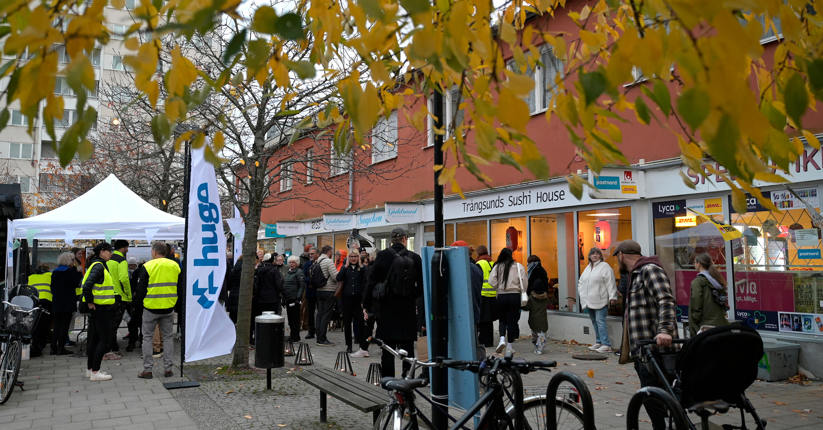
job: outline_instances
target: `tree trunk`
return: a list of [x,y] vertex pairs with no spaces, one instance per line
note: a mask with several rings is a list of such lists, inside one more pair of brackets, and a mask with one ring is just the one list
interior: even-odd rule
[[257,234],[260,223],[261,208],[259,203],[252,200],[245,218],[245,235],[242,248],[242,264],[236,327],[236,341],[233,353],[232,367],[247,367],[249,363],[249,351],[248,347],[251,321],[252,296],[257,245]]

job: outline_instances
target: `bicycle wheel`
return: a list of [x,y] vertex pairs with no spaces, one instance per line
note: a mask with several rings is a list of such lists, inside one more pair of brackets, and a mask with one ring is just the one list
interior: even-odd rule
[[[690,423],[683,408],[667,391],[657,387],[643,387],[631,397],[626,414],[627,430],[637,430],[655,427],[652,422],[659,421],[662,427],[668,430],[686,430],[690,428]],[[653,414],[647,414],[650,409]]]
[[[558,399],[556,403],[556,421],[552,427],[546,421],[546,399],[545,395],[527,397],[523,402],[523,422],[524,430],[545,430],[549,429],[568,430],[578,430],[584,428],[583,414],[576,406],[565,399]],[[510,416],[514,417],[515,412],[513,404],[506,409]]]
[[383,407],[374,423],[374,430],[413,430],[418,428],[417,423],[412,421],[406,413],[406,408],[402,405],[394,403]]
[[6,343],[6,348],[0,366],[0,404],[5,403],[10,397],[18,376],[22,354],[21,343],[17,340],[12,340]]

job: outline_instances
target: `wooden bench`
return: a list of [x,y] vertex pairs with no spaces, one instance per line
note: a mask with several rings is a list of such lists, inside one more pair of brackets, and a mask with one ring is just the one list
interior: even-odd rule
[[389,399],[387,392],[381,388],[364,381],[358,379],[351,375],[330,369],[317,368],[295,372],[296,377],[310,385],[320,390],[320,421],[324,424],[327,420],[327,394],[362,412],[372,412],[375,422],[380,410],[388,403]]

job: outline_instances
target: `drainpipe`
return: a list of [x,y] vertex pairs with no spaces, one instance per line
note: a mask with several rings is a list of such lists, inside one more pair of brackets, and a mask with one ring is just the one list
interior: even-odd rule
[[353,151],[351,151],[352,155],[351,163],[349,171],[348,188],[348,204],[343,213],[349,213],[353,206],[353,191],[354,175],[353,168],[354,160]]

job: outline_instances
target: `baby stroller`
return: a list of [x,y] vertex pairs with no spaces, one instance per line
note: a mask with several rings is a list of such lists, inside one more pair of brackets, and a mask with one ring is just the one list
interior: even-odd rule
[[[763,344],[758,331],[739,323],[713,328],[687,340],[675,341],[684,345],[679,352],[671,354],[655,352],[651,342],[642,342],[641,348],[643,360],[651,373],[658,376],[669,395],[676,400],[683,411],[700,416],[702,429],[709,429],[709,416],[727,413],[731,407],[739,409],[741,417],[740,425],[723,424],[724,430],[747,429],[746,413],[754,419],[754,429],[765,430],[765,424],[743,392],[756,380],[759,359],[763,357]],[[687,413],[683,413],[691,430],[697,429]]]

